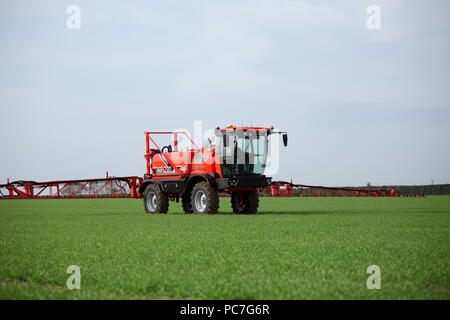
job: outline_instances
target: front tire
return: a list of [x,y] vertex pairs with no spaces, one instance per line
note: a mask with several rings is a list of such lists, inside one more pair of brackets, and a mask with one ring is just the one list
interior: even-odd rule
[[214,214],[218,212],[219,206],[219,199],[217,190],[211,187],[208,182],[198,182],[194,187],[192,191],[191,198],[192,208],[194,213],[199,214],[208,214],[206,213]]
[[161,213],[167,213],[169,206],[169,202],[168,198],[166,194],[162,192],[156,184],[151,184],[146,187],[144,194],[144,207],[146,212],[150,214]]
[[234,213],[241,214],[252,214],[257,213],[258,208],[259,204],[259,196],[257,190],[249,190],[251,191],[236,192],[232,192],[231,197],[231,202]]

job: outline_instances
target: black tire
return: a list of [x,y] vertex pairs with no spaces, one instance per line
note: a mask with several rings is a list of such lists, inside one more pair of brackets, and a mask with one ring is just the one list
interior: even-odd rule
[[214,214],[218,212],[219,206],[219,199],[217,190],[211,187],[208,182],[198,182],[193,188],[191,196],[191,200],[193,212],[197,214]]
[[151,214],[158,213],[167,213],[169,208],[169,201],[167,195],[161,191],[159,187],[155,184],[149,184],[146,188],[144,192],[144,208],[146,212]]
[[241,214],[252,214],[257,213],[258,208],[259,204],[259,196],[257,190],[250,190],[252,191],[236,192],[232,192],[231,197],[231,202],[234,213]]
[[193,212],[191,197],[191,192],[189,192],[182,195],[182,207],[184,211],[184,213],[188,214],[192,214]]

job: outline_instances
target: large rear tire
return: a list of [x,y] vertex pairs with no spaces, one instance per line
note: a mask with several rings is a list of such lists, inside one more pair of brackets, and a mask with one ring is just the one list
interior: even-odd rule
[[231,197],[231,202],[234,213],[241,214],[252,214],[257,213],[258,208],[259,204],[259,196],[257,190],[252,190],[250,191],[236,192],[232,192]]
[[158,213],[167,213],[169,206],[169,202],[168,198],[166,194],[162,192],[156,184],[149,184],[146,188],[144,192],[144,207],[146,212],[151,214]]
[[218,212],[219,206],[219,199],[217,190],[211,187],[208,182],[199,182],[193,187],[191,195],[191,200],[193,212],[197,214],[214,214]]

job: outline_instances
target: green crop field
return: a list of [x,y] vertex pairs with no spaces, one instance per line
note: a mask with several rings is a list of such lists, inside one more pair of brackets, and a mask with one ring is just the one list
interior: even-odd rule
[[[0,200],[0,299],[222,299],[450,299],[450,196],[436,196],[425,198],[262,198],[258,215],[232,215],[228,199],[222,199],[220,215],[181,215],[181,205],[172,202],[168,215],[144,215],[141,200],[125,199],[43,200]],[[81,267],[81,290],[67,290],[67,268],[70,264]],[[368,290],[366,268],[371,265],[378,265],[381,270],[381,289]]]

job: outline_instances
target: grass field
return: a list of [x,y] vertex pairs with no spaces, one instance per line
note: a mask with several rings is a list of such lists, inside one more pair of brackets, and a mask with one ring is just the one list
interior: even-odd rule
[[[220,215],[184,215],[179,204],[171,203],[170,213],[166,215],[148,215],[143,213],[142,201],[129,199],[41,200],[0,200],[0,299],[106,299],[117,298],[140,299],[190,298],[197,299],[450,299],[450,197],[437,196],[426,198],[262,198],[259,215],[232,215],[228,199],[222,199]],[[69,291],[66,287],[67,274],[66,270],[69,265],[78,265],[81,269],[81,290]],[[382,278],[380,290],[369,290],[366,286],[368,265],[380,265]]]

